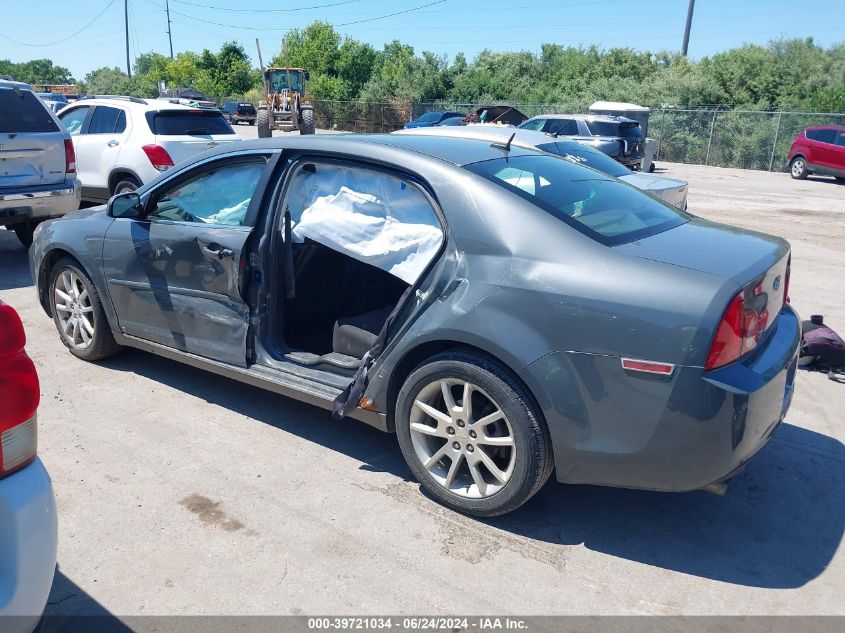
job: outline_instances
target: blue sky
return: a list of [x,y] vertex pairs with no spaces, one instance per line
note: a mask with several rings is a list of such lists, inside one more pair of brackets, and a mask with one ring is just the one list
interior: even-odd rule
[[[426,50],[451,56],[462,50],[470,59],[483,49],[538,51],[542,43],[550,42],[566,45],[628,46],[642,50],[680,49],[688,0],[472,0],[286,0],[170,0],[174,51],[216,49],[226,40],[235,39],[255,58],[254,38],[259,37],[266,59],[278,51],[285,29],[301,27],[318,18],[334,24],[339,32],[379,47],[395,38],[412,45],[419,52]],[[65,0],[38,0],[32,4],[15,0],[1,0],[0,57],[18,61],[46,57],[70,69],[78,79],[91,70],[104,65],[125,67],[123,0],[88,0],[70,3]],[[746,43],[763,43],[775,37],[811,37],[824,46],[845,40],[845,0],[815,0],[805,3],[783,0],[697,0],[689,52],[696,58]],[[130,48],[132,59],[139,52],[168,53],[164,0],[129,0]],[[384,18],[388,14],[427,5],[431,6]],[[72,35],[92,21],[98,18],[77,36]]]

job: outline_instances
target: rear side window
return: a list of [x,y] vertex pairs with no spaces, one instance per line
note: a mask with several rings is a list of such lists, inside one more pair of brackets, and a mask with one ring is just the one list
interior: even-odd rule
[[641,192],[630,186],[595,171],[556,157],[539,155],[496,159],[468,165],[467,169],[516,194],[602,244],[612,246],[637,240],[676,227],[688,221],[690,216]]
[[836,137],[836,145],[845,147],[845,131],[839,131]]
[[174,111],[148,112],[146,116],[152,132],[157,135],[173,136],[192,135],[203,135],[234,134],[235,132],[219,111],[212,112],[200,110],[176,110]]
[[30,90],[20,90],[20,96],[13,89],[0,88],[0,132],[7,133],[46,133],[59,131],[58,127],[44,105]]
[[579,133],[577,122],[573,119],[548,119],[542,131],[551,134],[556,134],[562,136],[577,136]]
[[121,109],[103,106],[98,106],[95,110],[88,127],[87,134],[109,134],[120,133],[124,131],[126,126],[125,114]]

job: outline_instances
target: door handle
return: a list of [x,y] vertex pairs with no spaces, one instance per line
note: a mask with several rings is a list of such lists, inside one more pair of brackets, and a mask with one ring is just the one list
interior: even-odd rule
[[224,247],[219,244],[213,242],[209,244],[202,247],[203,251],[207,254],[216,256],[220,259],[229,258],[233,258],[234,252],[230,249]]
[[119,145],[119,141],[115,140],[110,140],[107,144],[108,147],[113,147]]

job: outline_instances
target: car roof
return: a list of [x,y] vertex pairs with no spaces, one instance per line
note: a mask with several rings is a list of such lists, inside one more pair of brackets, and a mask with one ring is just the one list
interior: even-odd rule
[[829,125],[814,125],[803,128],[806,130],[829,129],[840,130],[845,130],[845,125],[827,124]]
[[31,90],[31,85],[26,83],[2,79],[4,80],[0,80],[0,88],[6,88],[11,89],[16,87],[23,90]]
[[587,121],[604,122],[614,122],[612,123],[627,122],[638,123],[638,121],[624,116],[606,115],[582,114],[543,114],[532,117],[532,119],[551,119],[562,118],[575,119]]
[[[463,166],[474,163],[504,157],[504,150],[493,146],[489,139],[479,139],[433,136],[386,134],[320,134],[301,136],[284,136],[242,141],[238,143],[222,145],[202,154],[204,158],[213,155],[264,149],[292,149],[302,151],[329,152],[360,156],[366,156],[375,152],[398,165],[403,165],[403,158],[411,154],[418,156],[422,155],[458,166]],[[514,145],[508,155],[512,157],[523,155],[537,155],[541,151],[532,148]]]
[[83,97],[73,102],[73,105],[108,105],[113,106],[118,105],[134,109],[145,111],[188,110],[202,110],[215,111],[210,108],[202,108],[173,102],[166,99],[145,99],[115,95],[101,95],[97,96]]

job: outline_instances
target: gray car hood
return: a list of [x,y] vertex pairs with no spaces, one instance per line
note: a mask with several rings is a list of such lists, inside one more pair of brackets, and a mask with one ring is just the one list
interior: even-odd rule
[[789,250],[789,244],[781,238],[696,218],[687,223],[646,238],[614,247],[618,251],[643,258],[696,270],[735,280],[741,287],[773,267]]

